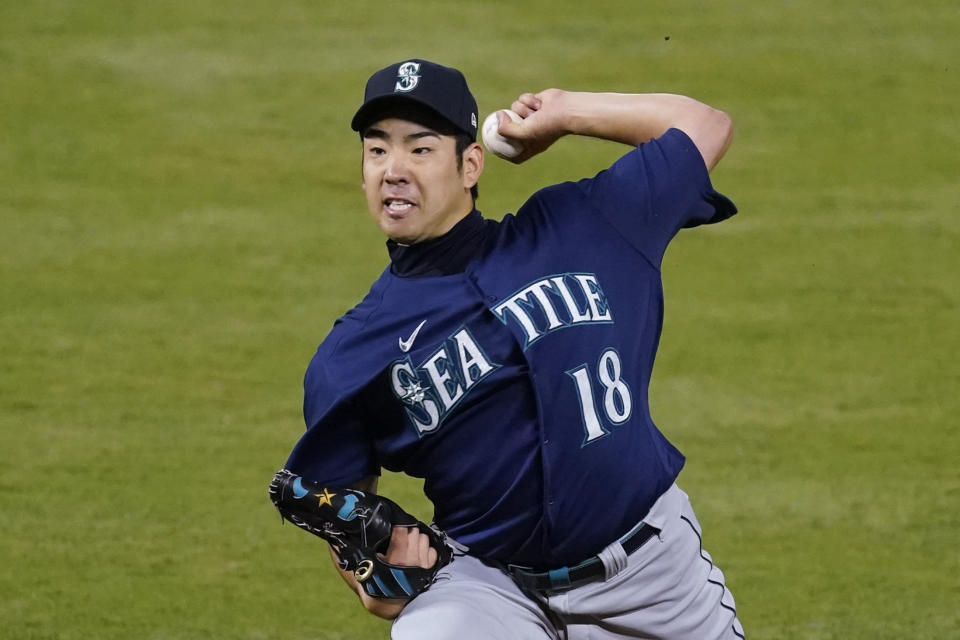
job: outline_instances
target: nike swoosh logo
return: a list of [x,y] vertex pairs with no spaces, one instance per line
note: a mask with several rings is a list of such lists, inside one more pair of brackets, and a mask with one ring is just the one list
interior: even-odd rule
[[403,352],[407,352],[411,349],[416,338],[419,332],[426,322],[428,320],[424,319],[416,328],[406,341],[401,338],[398,338],[399,347]]

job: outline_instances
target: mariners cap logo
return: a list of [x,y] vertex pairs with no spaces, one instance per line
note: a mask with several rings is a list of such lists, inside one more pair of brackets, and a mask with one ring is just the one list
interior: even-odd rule
[[417,58],[410,58],[405,61],[394,63],[376,72],[368,79],[364,92],[364,102],[351,119],[351,128],[358,132],[371,123],[373,118],[383,117],[385,113],[391,112],[394,104],[405,102],[420,106],[430,110],[453,125],[458,130],[470,135],[472,140],[476,139],[478,116],[476,100],[470,92],[463,74],[455,69]]
[[396,92],[410,92],[417,86],[421,76],[418,75],[420,68],[420,63],[410,61],[399,64],[398,71],[398,78],[394,90]]

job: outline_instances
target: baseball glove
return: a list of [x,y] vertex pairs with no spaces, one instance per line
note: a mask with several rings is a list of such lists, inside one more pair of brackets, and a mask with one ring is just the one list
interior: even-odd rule
[[[372,597],[410,599],[428,588],[439,570],[451,560],[451,550],[435,531],[404,511],[395,503],[385,497],[350,489],[327,487],[308,481],[286,469],[282,469],[274,475],[269,487],[269,495],[282,517],[302,529],[322,538],[330,544],[338,556],[341,569],[351,571],[366,593]],[[428,536],[438,556],[436,563],[428,569],[390,564],[384,560],[394,526],[415,527]]]

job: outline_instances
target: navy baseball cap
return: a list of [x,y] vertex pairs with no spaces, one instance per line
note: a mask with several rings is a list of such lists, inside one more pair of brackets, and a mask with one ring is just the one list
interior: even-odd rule
[[421,59],[412,59],[391,65],[373,74],[367,81],[363,103],[352,119],[351,126],[353,130],[360,131],[384,114],[391,104],[404,102],[424,106],[449,122],[457,129],[466,133],[475,141],[477,133],[477,104],[467,85],[465,77],[458,70]]

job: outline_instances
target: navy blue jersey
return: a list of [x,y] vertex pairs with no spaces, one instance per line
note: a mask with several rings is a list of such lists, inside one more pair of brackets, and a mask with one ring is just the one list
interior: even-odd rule
[[648,388],[663,319],[660,264],[668,242],[682,228],[722,220],[736,212],[732,203],[713,189],[701,155],[685,133],[672,129],[659,138],[639,146],[593,178],[551,186],[534,194],[514,215],[486,223],[483,246],[461,272],[407,278],[387,268],[361,303],[337,321],[310,364],[305,379],[304,411],[307,428],[286,466],[307,478],[333,485],[348,485],[385,468],[424,479],[424,490],[434,505],[436,523],[478,555],[542,568],[572,563],[596,553],[639,521],[677,476],[685,460],[654,425],[649,412]]

